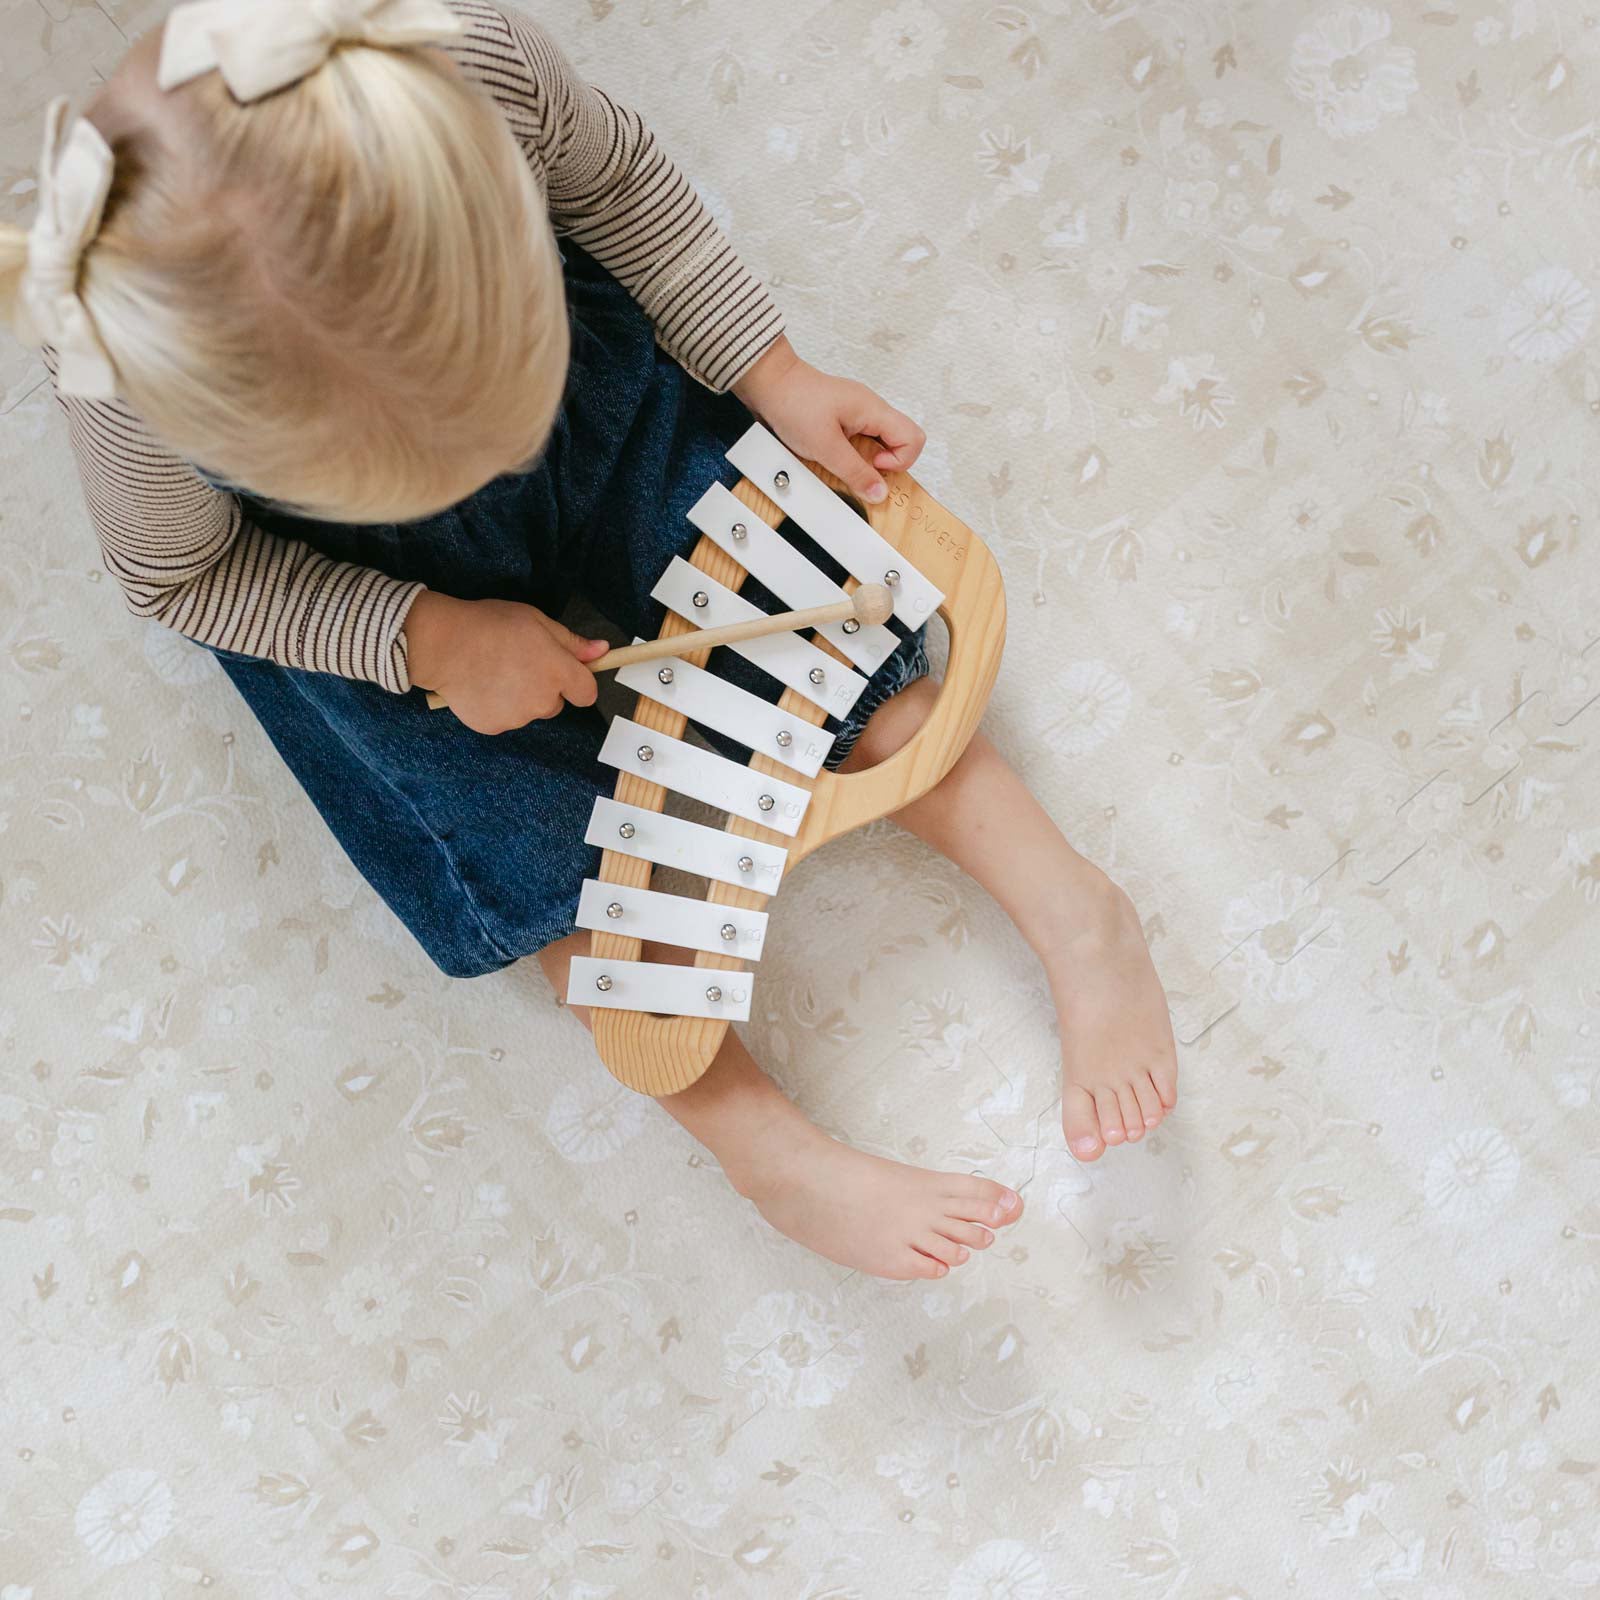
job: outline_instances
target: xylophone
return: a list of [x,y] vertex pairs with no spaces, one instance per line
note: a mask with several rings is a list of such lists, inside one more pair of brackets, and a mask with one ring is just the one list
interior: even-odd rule
[[[900,643],[893,629],[846,614],[811,635],[784,631],[728,644],[784,687],[776,705],[708,671],[709,649],[621,666],[618,681],[639,694],[632,716],[612,720],[600,758],[619,772],[612,797],[597,799],[584,837],[603,851],[598,876],[583,883],[577,925],[590,931],[590,954],[571,961],[568,1003],[588,1006],[598,1053],[619,1081],[655,1097],[687,1088],[710,1066],[731,1022],[749,1018],[753,980],[746,965],[759,959],[768,932],[765,907],[789,869],[823,842],[899,809],[935,785],[960,756],[981,717],[998,671],[1005,631],[1004,590],[998,566],[984,543],[905,473],[886,474],[889,496],[875,508],[857,509],[835,476],[795,456],[757,423],[726,454],[743,477],[733,488],[713,484],[688,513],[702,536],[689,559],[675,558],[652,592],[669,609],[659,639],[756,620],[763,614],[737,591],[750,574],[788,606],[808,608],[840,602],[861,583],[881,584],[890,594],[894,616],[912,630],[939,613],[949,633],[947,672],[931,711],[912,739],[880,765],[848,774],[823,770],[833,740],[822,724],[849,713],[870,675]],[[817,568],[779,530],[787,517],[851,575],[842,587]],[[649,887],[656,864],[676,868],[707,881],[703,899],[663,893]],[[683,739],[689,721],[717,731],[752,753],[744,765]],[[669,789],[726,813],[721,829],[663,813]],[[645,940],[695,950],[693,966],[642,959]],[[853,442],[864,458],[881,446],[861,437]]]
[[[999,667],[1005,628],[1004,587],[990,551],[905,473],[888,475],[889,495],[874,512],[855,510],[836,476],[796,457],[757,423],[726,454],[743,475],[733,489],[714,484],[687,514],[702,536],[688,560],[677,556],[651,593],[669,609],[658,638],[615,649],[589,665],[639,693],[634,715],[613,720],[599,756],[619,773],[613,797],[597,799],[584,838],[603,850],[599,877],[582,883],[577,924],[591,932],[590,955],[571,962],[568,1002],[598,1008],[592,1028],[602,1059],[619,1080],[649,1095],[672,1094],[694,1082],[714,1060],[729,1022],[749,1018],[751,982],[743,963],[759,959],[766,935],[765,905],[790,867],[826,840],[897,810],[935,785],[959,758],[982,714]],[[834,738],[822,727],[828,715],[844,718],[900,638],[886,623],[892,615],[914,630],[937,612],[950,633],[947,672],[933,709],[910,741],[880,765],[848,775],[823,769]],[[705,668],[718,646],[736,650],[784,688],[775,705]],[[669,865],[707,880],[703,900],[650,889],[654,865]],[[835,582],[780,533],[786,517],[847,572],[847,588]],[[726,813],[721,830],[664,813],[669,789]],[[691,720],[752,752],[744,765],[682,739]],[[796,610],[768,615],[736,592],[751,575]],[[697,951],[693,966],[642,960],[645,940]],[[867,457],[877,441],[851,441]],[[430,709],[446,704],[430,691]]]

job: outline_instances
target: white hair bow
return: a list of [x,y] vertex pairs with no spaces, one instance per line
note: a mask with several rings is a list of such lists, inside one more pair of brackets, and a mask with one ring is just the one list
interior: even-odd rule
[[219,71],[232,95],[242,103],[256,100],[316,72],[340,41],[395,48],[450,40],[464,32],[461,22],[440,0],[192,0],[175,8],[166,20],[158,74],[159,88],[169,90],[214,69]]
[[77,292],[83,252],[98,232],[114,169],[112,152],[97,128],[80,117],[67,131],[68,100],[63,95],[49,103],[38,181],[38,212],[28,234],[27,259],[20,286],[20,304],[33,337],[57,351],[57,391],[100,401],[115,399],[114,366]]

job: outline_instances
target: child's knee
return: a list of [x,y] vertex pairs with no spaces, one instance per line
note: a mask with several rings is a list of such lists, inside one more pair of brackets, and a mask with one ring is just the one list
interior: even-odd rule
[[838,771],[846,773],[877,765],[892,756],[910,740],[921,727],[929,714],[938,692],[938,682],[926,676],[913,681],[877,708],[862,728],[850,753],[840,765]]

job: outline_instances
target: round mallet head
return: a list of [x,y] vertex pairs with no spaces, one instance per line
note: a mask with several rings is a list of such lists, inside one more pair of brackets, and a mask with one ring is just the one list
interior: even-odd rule
[[877,625],[886,622],[893,611],[893,598],[888,588],[881,584],[869,583],[856,588],[851,597],[855,606],[854,615],[864,625]]

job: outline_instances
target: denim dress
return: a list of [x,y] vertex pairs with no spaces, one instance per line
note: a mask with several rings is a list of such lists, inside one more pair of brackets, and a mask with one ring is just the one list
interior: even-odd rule
[[[605,721],[594,708],[573,708],[499,736],[478,734],[445,712],[429,713],[421,689],[397,696],[378,686],[212,648],[221,664],[353,864],[445,973],[466,978],[496,970],[572,932],[581,882],[598,870],[600,852],[583,840],[595,797],[612,793],[616,774],[598,762]],[[556,617],[579,596],[627,636],[655,637],[665,612],[649,594],[674,555],[689,556],[699,536],[685,514],[710,484],[738,481],[723,453],[753,420],[738,398],[705,389],[657,345],[651,322],[622,285],[569,239],[561,242],[572,354],[561,410],[541,460],[529,471],[500,477],[441,514],[406,524],[336,524],[297,516],[234,489],[257,525],[323,552],[461,598],[521,601]],[[903,641],[872,678],[846,723],[829,722],[837,737],[827,765],[837,767],[875,707],[929,669],[922,635],[896,627]],[[713,670],[774,702],[782,685],[725,648],[712,661]],[[796,527],[780,529],[835,580],[844,572]],[[768,612],[786,607],[751,579],[740,593]],[[742,761],[749,753],[709,730],[696,729],[713,747]]]

